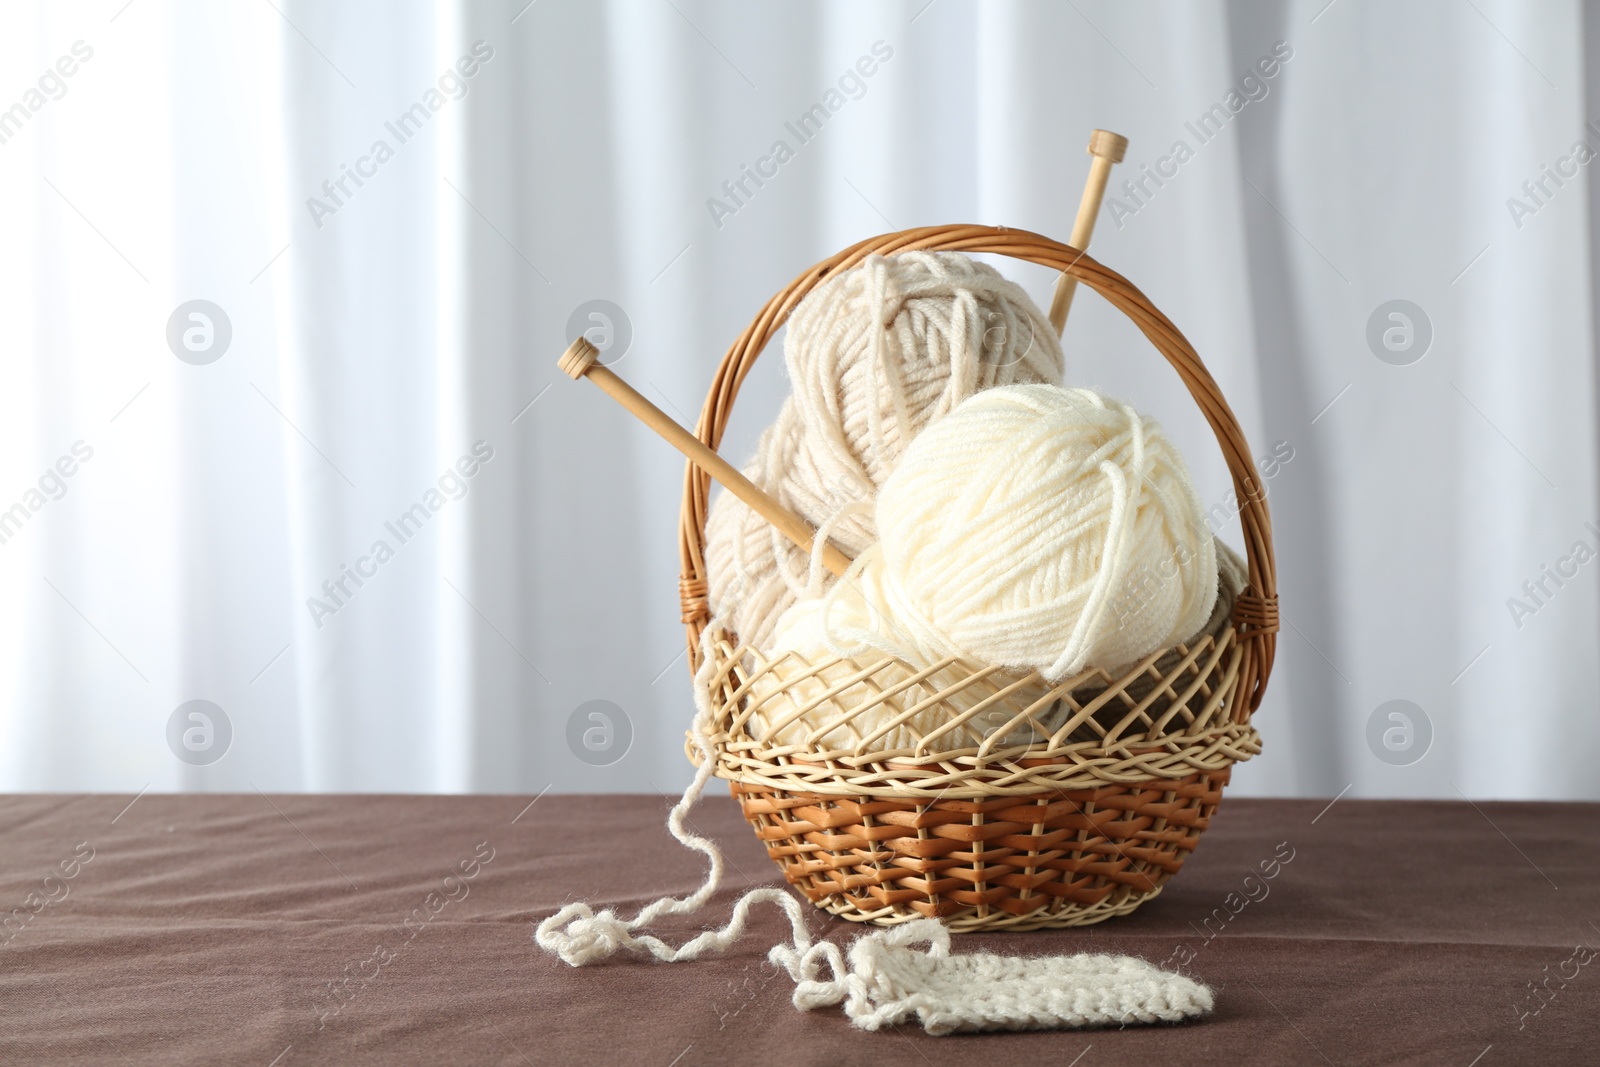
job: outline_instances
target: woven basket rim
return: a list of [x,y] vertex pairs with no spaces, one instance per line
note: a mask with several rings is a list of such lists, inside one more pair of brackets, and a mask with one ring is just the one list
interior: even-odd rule
[[[1234,606],[1233,618],[1242,652],[1237,689],[1250,712],[1258,708],[1274,661],[1278,626],[1276,578],[1270,515],[1250,447],[1223,393],[1188,340],[1135,285],[1080,250],[1031,231],[982,225],[960,224],[921,227],[869,237],[813,265],[772,296],[725,353],[715,373],[694,432],[709,448],[718,449],[737,395],[750,368],[801,300],[824,279],[857,265],[871,254],[888,255],[909,251],[952,251],[1000,254],[1059,270],[1099,293],[1134,322],[1179,375],[1213,431],[1233,479],[1244,538],[1249,580]],[[686,467],[679,533],[681,572],[680,586],[691,676],[700,668],[700,638],[710,618],[704,552],[711,478],[690,462]]]
[[[866,739],[843,747],[793,738],[764,737],[751,731],[755,680],[772,667],[753,649],[732,646],[724,630],[710,635],[711,665],[704,694],[710,705],[710,739],[717,758],[716,774],[731,781],[796,792],[888,798],[987,797],[1146,783],[1199,773],[1217,773],[1260,752],[1260,738],[1238,696],[1245,657],[1238,629],[1228,624],[1219,631],[1153,654],[1114,677],[1104,672],[1088,672],[1026,699],[1069,703],[1053,733],[1031,741],[991,744],[992,734],[976,745],[953,728],[977,714],[977,706],[953,710],[948,721],[914,748],[887,748]],[[824,735],[874,707],[875,699],[828,700],[842,714],[810,732]],[[995,669],[957,663],[956,687],[982,680]],[[686,738],[686,755],[697,764],[703,756],[692,731]],[[1026,703],[1001,697],[997,706],[1021,713]],[[767,690],[761,701],[784,700],[782,688]],[[877,670],[898,661],[885,656],[875,662]],[[948,699],[942,692],[926,702],[932,704]]]

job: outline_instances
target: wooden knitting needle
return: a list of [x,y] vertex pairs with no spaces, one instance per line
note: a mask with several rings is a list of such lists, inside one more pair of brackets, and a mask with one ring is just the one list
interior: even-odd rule
[[[691,433],[677,423],[606,367],[596,362],[600,353],[592,343],[580,335],[558,361],[559,368],[575,380],[587,378],[685,455],[690,461],[763,517],[807,553],[811,551],[816,532],[806,521],[783,506]],[[823,565],[834,575],[842,577],[852,560],[830,542],[823,542]]]
[[[1091,165],[1069,244],[1080,252],[1086,251],[1090,242],[1112,167],[1123,160],[1128,144],[1127,139],[1110,131],[1095,129],[1086,150],[1091,157]],[[1063,331],[1077,282],[1064,271],[1058,278],[1048,318],[1059,334]]]

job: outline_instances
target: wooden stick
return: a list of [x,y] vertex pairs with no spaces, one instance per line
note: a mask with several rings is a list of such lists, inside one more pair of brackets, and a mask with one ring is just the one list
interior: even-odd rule
[[[1095,129],[1092,134],[1086,152],[1093,158],[1069,244],[1080,252],[1087,251],[1113,165],[1123,160],[1128,144],[1127,139],[1110,131]],[[1063,331],[1077,282],[1064,271],[1058,278],[1048,318],[1059,334]]]
[[[816,532],[805,520],[784,507],[691,433],[673,420],[606,367],[596,362],[600,353],[592,343],[580,335],[561,357],[557,366],[575,380],[586,378],[594,383],[681,452],[693,463],[758,513],[807,553],[811,551]],[[852,561],[829,541],[822,548],[824,566],[836,576],[842,576]]]

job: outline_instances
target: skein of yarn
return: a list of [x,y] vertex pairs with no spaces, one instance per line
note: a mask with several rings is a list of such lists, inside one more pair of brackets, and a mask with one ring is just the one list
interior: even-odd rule
[[[917,434],[978,391],[1015,382],[1060,382],[1064,367],[1059,341],[1045,317],[1023,290],[990,267],[959,253],[906,252],[887,257],[875,255],[817,286],[796,308],[788,321],[784,350],[792,391],[744,470],[746,476],[814,525],[827,525],[830,538],[853,557],[878,539],[870,504]],[[711,609],[749,644],[765,648],[777,619],[808,588],[811,559],[732,494],[721,493],[708,516],[705,551]]]
[[999,387],[975,394],[917,437],[877,496],[877,527],[882,541],[862,554],[844,580],[815,600],[798,601],[775,626],[772,651],[852,653],[873,648],[925,666],[951,656],[1038,673],[1055,682],[1093,665],[1111,672],[1193,636],[1211,614],[1219,584],[1216,548],[1182,458],[1157,423],[1091,390],[1032,385]]
[[[943,750],[978,745],[1001,731],[994,744],[1030,744],[1056,731],[1062,709],[1049,698],[1053,684],[1095,666],[1112,676],[1141,659],[1220,626],[1218,553],[1181,459],[1157,424],[1090,390],[1016,384],[975,394],[913,441],[878,496],[876,518],[881,537],[825,595],[797,601],[777,623],[767,661],[775,666],[753,684],[752,731],[772,743],[858,751],[913,751],[932,734]],[[1236,556],[1226,552],[1222,594],[1230,605],[1245,580]],[[950,657],[1015,672],[964,685],[971,672]]]
[[886,586],[895,586],[900,614],[909,609],[956,648],[980,662],[1040,671],[1046,679],[1059,680],[1092,665],[1113,671],[1196,633],[1211,611],[1218,587],[1215,545],[1181,457],[1159,426],[1126,405],[1088,390],[1017,384],[978,393],[916,438],[879,494],[877,513]]

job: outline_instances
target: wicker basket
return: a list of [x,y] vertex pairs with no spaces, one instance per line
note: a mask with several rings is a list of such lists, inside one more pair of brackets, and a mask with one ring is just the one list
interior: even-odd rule
[[[971,731],[937,729],[910,748],[877,751],[869,741],[837,747],[762,742],[748,728],[754,699],[770,699],[775,665],[725,631],[711,635],[710,697],[717,768],[785,878],[821,909],[851,920],[885,925],[935,915],[954,930],[1046,928],[1087,924],[1131,912],[1177,872],[1215,812],[1233,763],[1259,753],[1259,736],[1250,722],[1272,667],[1278,626],[1270,522],[1250,450],[1225,399],[1186,339],[1132,284],[1072,247],[1026,231],[961,224],[902,231],[865,240],[812,267],[771,299],[721,360],[697,426],[699,439],[716,449],[745,374],[800,300],[821,280],[874,254],[919,250],[1004,254],[1066,272],[1126,313],[1179,373],[1215,433],[1235,481],[1248,563],[1248,585],[1235,601],[1230,622],[1190,644],[1155,653],[1119,678],[1091,669],[1037,697],[1042,681],[950,659],[935,665],[941,685],[927,694],[907,688],[910,666],[886,658],[811,662],[810,672],[848,670],[847,698],[821,710],[835,727],[893,695],[922,709],[951,699],[956,726],[982,712],[1007,724],[973,746]],[[690,464],[681,516],[682,597],[692,671],[700,667],[701,634],[709,620],[703,551],[710,479]]]

